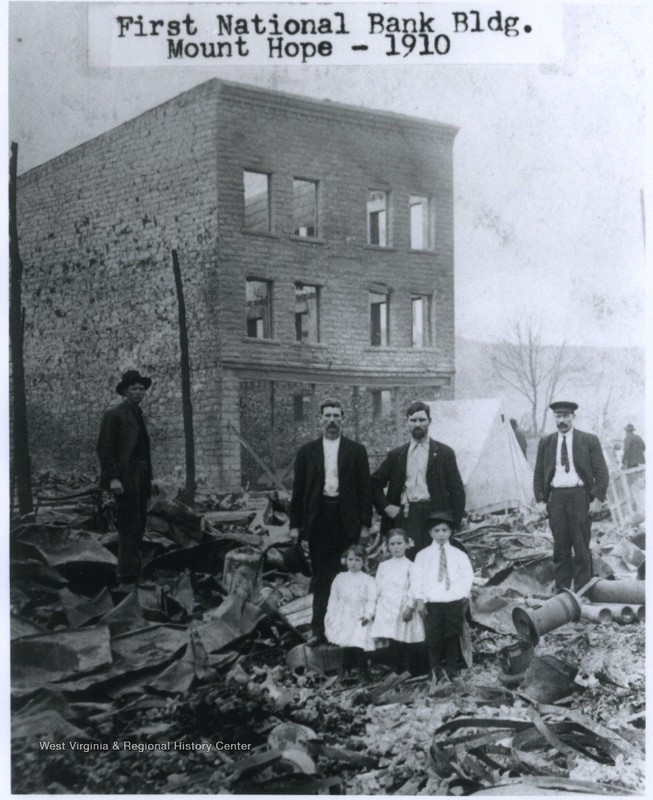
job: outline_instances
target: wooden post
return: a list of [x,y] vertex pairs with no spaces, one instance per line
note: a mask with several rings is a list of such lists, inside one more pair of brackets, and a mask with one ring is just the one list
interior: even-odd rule
[[10,301],[9,318],[12,378],[13,422],[13,471],[17,488],[19,511],[21,518],[33,514],[33,505],[31,485],[31,469],[29,449],[23,347],[24,312],[21,293],[23,266],[19,251],[17,221],[17,160],[18,144],[12,141],[11,148],[9,197],[9,239],[10,261]]
[[195,462],[193,416],[190,381],[190,365],[184,296],[177,250],[173,248],[172,253],[173,268],[178,302],[180,350],[182,390],[182,403],[185,441],[186,471],[185,487],[182,494],[182,500],[190,506],[194,506],[195,482]]

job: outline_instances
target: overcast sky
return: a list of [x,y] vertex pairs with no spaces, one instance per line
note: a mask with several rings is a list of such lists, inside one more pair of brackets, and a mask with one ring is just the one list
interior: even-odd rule
[[459,126],[455,147],[455,226],[456,332],[464,337],[492,340],[500,336],[511,319],[530,317],[541,324],[546,340],[577,344],[626,345],[644,343],[644,241],[643,232],[645,59],[652,40],[651,14],[644,4],[569,5],[563,8],[565,55],[559,64],[494,66],[474,65],[351,67],[185,67],[88,69],[86,3],[12,2],[9,7],[9,122],[11,139],[19,143],[20,171],[25,171],[213,76],[323,99],[400,112]]

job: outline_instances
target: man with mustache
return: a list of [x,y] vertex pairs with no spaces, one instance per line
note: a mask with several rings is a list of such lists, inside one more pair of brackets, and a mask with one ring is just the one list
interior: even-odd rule
[[293,490],[290,511],[290,535],[294,540],[307,539],[313,575],[311,585],[313,595],[312,636],[308,643],[311,647],[325,642],[324,621],[332,582],[341,569],[341,557],[347,546],[366,540],[371,522],[372,506],[368,457],[364,446],[349,439],[342,435],[344,413],[340,400],[327,399],[320,404],[320,423],[323,433],[321,437],[303,446],[298,450],[295,462]]
[[445,444],[429,438],[430,409],[427,403],[415,402],[407,408],[406,417],[410,439],[408,443],[389,451],[384,461],[372,476],[372,489],[374,505],[382,518],[382,534],[394,527],[400,527],[407,531],[415,546],[405,553],[412,559],[418,552],[432,543],[428,531],[424,531],[424,522],[433,511],[446,511],[452,516],[454,530],[459,528],[465,509],[465,492],[453,449]]
[[550,404],[558,431],[540,439],[534,474],[534,492],[538,510],[547,512],[554,542],[553,562],[556,593],[571,588],[572,578],[575,591],[579,590],[592,578],[592,563],[590,547],[591,525],[590,513],[599,511],[606,496],[609,479],[608,471],[600,442],[597,436],[573,428],[577,404],[569,401],[558,401]]

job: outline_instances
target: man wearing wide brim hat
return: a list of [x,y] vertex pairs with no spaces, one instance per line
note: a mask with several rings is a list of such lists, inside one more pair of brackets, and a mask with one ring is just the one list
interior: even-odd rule
[[152,476],[149,435],[140,406],[146,392],[151,386],[151,378],[140,374],[136,369],[125,372],[116,387],[116,392],[124,398],[121,403],[105,412],[101,425],[97,448],[101,468],[100,487],[113,493],[117,506],[116,524],[119,538],[118,575],[123,583],[135,583],[140,575],[140,546],[145,528],[148,499],[151,493]]
[[539,442],[534,475],[534,492],[539,511],[547,511],[554,542],[553,563],[556,592],[571,588],[572,581],[577,592],[592,578],[592,563],[590,547],[591,525],[590,512],[599,510],[606,496],[609,476],[601,445],[597,436],[573,428],[577,403],[570,401],[555,401],[548,407],[553,411],[557,432],[543,437]]
[[634,433],[635,428],[632,423],[628,423],[625,427],[626,434],[624,439],[622,464],[625,470],[636,467],[645,463],[645,444],[642,438],[638,435]]

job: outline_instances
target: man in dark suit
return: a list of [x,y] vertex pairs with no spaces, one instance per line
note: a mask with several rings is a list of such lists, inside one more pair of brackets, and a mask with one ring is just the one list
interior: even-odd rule
[[625,428],[626,434],[623,445],[623,454],[622,465],[624,469],[630,469],[645,463],[645,444],[642,438],[638,435],[634,433],[635,429],[633,423],[628,423]]
[[510,418],[510,423],[521,450],[525,458],[527,458],[527,441],[526,436],[524,432],[519,426],[516,419]]
[[294,470],[294,481],[290,511],[290,534],[293,539],[307,539],[313,574],[311,586],[313,596],[312,637],[308,643],[313,646],[325,642],[324,622],[331,584],[341,568],[341,556],[347,546],[367,538],[371,521],[372,509],[368,457],[364,446],[341,435],[344,414],[341,401],[328,399],[320,404],[320,420],[323,436],[301,447],[297,453]]
[[453,517],[454,530],[459,528],[464,513],[466,496],[453,449],[445,444],[429,438],[428,431],[431,420],[429,406],[422,402],[414,402],[407,408],[406,415],[410,439],[408,443],[389,451],[384,461],[372,476],[372,491],[374,504],[382,519],[382,533],[386,533],[391,527],[400,527],[405,529],[415,544],[406,554],[412,559],[417,552],[431,544],[430,536],[424,532],[424,521],[432,511],[446,511]]
[[119,538],[118,575],[123,583],[135,583],[140,575],[140,546],[145,528],[148,499],[151,493],[152,474],[150,452],[150,441],[140,405],[152,382],[150,377],[143,376],[136,370],[130,370],[124,373],[116,388],[117,393],[123,396],[123,402],[105,412],[102,421],[97,446],[97,451],[101,467],[100,488],[113,492],[117,507],[116,523]]
[[590,547],[591,525],[590,512],[598,511],[605,499],[609,480],[609,475],[598,436],[574,429],[574,417],[578,404],[568,401],[552,402],[549,407],[554,413],[557,432],[544,437],[539,442],[534,475],[534,492],[538,509],[542,512],[547,511],[554,542],[553,561],[556,592],[571,588],[572,576],[575,590],[579,590],[592,578],[592,564]]

